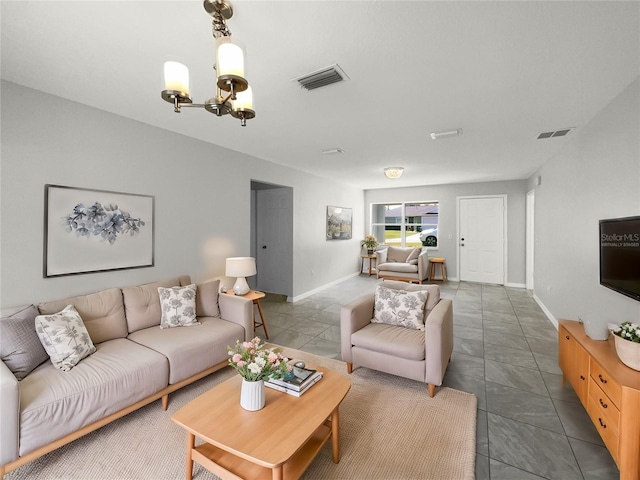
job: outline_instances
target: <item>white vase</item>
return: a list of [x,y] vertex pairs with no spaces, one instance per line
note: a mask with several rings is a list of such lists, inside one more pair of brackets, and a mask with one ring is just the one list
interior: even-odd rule
[[621,361],[630,368],[640,371],[640,343],[636,343],[622,338],[618,335],[614,335],[616,352]]
[[255,381],[248,381],[243,378],[242,382],[240,400],[240,404],[243,409],[250,411],[256,411],[262,409],[265,405],[265,388],[263,380]]

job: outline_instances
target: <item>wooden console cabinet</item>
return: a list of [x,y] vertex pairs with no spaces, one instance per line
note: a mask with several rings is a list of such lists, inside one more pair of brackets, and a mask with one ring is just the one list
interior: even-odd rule
[[563,380],[569,380],[612,456],[620,471],[620,480],[640,480],[640,373],[624,365],[616,354],[613,337],[606,341],[594,341],[586,335],[582,324],[574,321],[559,320],[559,364],[563,374]]

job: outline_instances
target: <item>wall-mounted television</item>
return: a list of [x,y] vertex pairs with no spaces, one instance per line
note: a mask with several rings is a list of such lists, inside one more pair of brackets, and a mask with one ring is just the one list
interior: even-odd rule
[[600,261],[600,284],[615,291],[634,299],[640,302],[640,216],[623,218],[599,220]]

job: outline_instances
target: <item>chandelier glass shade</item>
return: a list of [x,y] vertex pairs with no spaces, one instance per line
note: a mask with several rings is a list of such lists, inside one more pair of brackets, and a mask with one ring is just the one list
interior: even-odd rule
[[204,8],[213,18],[213,35],[216,41],[216,64],[213,68],[216,72],[216,94],[204,103],[200,104],[193,103],[190,95],[189,82],[189,72],[187,67],[179,62],[171,61],[165,63],[164,70],[165,89],[161,93],[162,98],[166,101],[173,104],[175,113],[180,113],[182,107],[198,107],[220,116],[228,114],[241,120],[241,125],[246,127],[246,121],[255,117],[252,94],[249,84],[245,77],[244,50],[231,39],[231,34],[225,22],[232,17],[233,11],[230,5],[222,0],[204,0]]
[[384,173],[387,178],[392,179],[396,179],[402,176],[403,172],[403,167],[388,167],[384,169]]

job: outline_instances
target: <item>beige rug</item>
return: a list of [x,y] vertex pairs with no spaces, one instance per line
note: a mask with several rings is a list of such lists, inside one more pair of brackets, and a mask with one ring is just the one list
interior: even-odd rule
[[[284,349],[290,357],[342,373],[351,380],[352,387],[341,406],[341,458],[338,466],[332,463],[330,444],[326,445],[304,475],[302,479],[371,479],[470,480],[474,478],[475,460],[476,400],[474,395],[446,388],[437,389],[435,398],[429,398],[424,384],[361,368],[348,375],[343,362],[288,349]],[[126,479],[183,479],[185,474],[185,432],[170,420],[170,415],[189,401],[218,383],[236,374],[234,370],[227,368],[170,395],[169,411],[162,412],[159,400],[6,475],[4,480],[73,479],[91,480]],[[218,478],[196,464],[193,480],[213,480]]]

